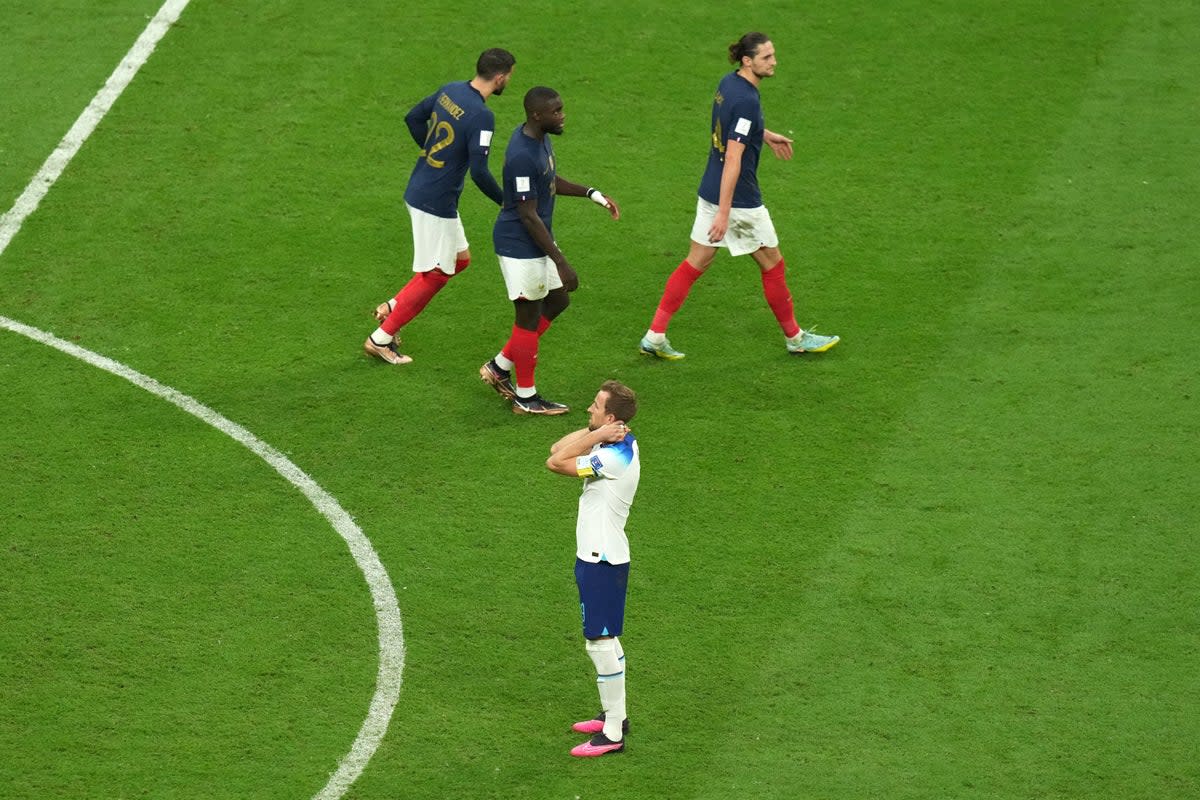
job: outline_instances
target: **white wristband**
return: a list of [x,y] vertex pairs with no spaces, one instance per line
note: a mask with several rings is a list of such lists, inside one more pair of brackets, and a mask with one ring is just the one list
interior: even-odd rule
[[600,191],[593,188],[589,188],[586,193],[588,198],[600,205],[606,207],[609,205],[608,201]]

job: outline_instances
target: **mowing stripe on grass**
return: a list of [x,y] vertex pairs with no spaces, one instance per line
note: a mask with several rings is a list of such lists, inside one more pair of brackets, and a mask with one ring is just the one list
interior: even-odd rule
[[190,0],[167,0],[152,19],[132,47],[107,80],[105,84],[85,109],[18,198],[11,209],[0,218],[0,255],[5,250],[28,216],[33,212],[93,131],[150,56],[157,44],[179,17]]
[[394,586],[370,541],[336,499],[284,455],[242,427],[191,397],[125,365],[50,334],[0,315],[0,327],[51,347],[124,379],[173,404],[239,442],[261,458],[304,494],[318,511],[326,518],[347,544],[370,589],[378,623],[380,659],[376,688],[368,714],[351,748],[323,789],[314,796],[315,800],[338,800],[362,772],[384,736],[400,692],[405,655],[401,618]]
[[[127,380],[186,411],[239,442],[272,466],[279,474],[299,489],[342,537],[367,582],[376,611],[380,657],[375,690],[367,716],[351,748],[314,800],[339,800],[364,770],[385,734],[400,692],[404,662],[404,646],[401,617],[393,584],[369,540],[335,499],[284,455],[246,430],[198,401],[127,366],[28,325],[0,316],[0,328],[20,334]],[[149,57],[160,40],[179,17],[190,0],[167,0],[105,83],[8,211],[0,219],[0,255],[5,249]]]

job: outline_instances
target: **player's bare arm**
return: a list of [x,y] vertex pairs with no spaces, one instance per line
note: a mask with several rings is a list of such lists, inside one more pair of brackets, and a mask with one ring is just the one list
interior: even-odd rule
[[537,198],[528,198],[517,201],[516,205],[519,217],[526,230],[539,248],[557,265],[569,265],[565,256],[557,246],[537,212]]
[[555,263],[565,290],[569,292],[576,290],[579,284],[578,275],[555,243],[552,237],[537,213],[537,202],[536,197],[517,201],[517,211],[523,225],[539,248]]
[[790,160],[793,156],[793,140],[787,137],[772,131],[764,129],[764,142],[769,146],[776,157],[782,160]]
[[571,442],[589,433],[589,428],[585,427],[567,434],[550,446],[550,453],[553,454],[563,447],[567,445]]
[[745,143],[732,140],[727,140],[724,162],[721,179],[718,208],[708,234],[709,241],[714,243],[722,240],[728,229],[728,221],[736,186],[741,170],[741,161],[745,148]]
[[568,181],[556,175],[556,193],[561,196],[587,197],[608,210],[611,217],[615,220],[620,218],[620,210],[615,200],[610,196],[606,196],[597,189]]
[[628,426],[623,421],[612,421],[594,430],[583,429],[582,435],[569,434],[557,443],[546,463],[547,468],[556,473],[573,477],[579,477],[575,466],[577,457],[587,454],[597,444],[614,443],[623,439],[628,432]]

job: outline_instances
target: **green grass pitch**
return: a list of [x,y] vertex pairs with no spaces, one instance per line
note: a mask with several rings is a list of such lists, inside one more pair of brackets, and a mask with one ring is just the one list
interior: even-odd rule
[[[397,589],[408,649],[403,688],[386,738],[346,798],[1191,798],[1200,795],[1198,380],[1200,265],[1200,13],[1192,0],[960,0],[790,4],[528,3],[465,11],[383,2],[194,0],[0,258],[0,312],[126,364],[200,400],[280,450],[339,500],[373,542]],[[17,798],[310,798],[354,741],[374,689],[378,654],[372,599],[344,544],[300,494],[239,444],[126,382],[18,335],[0,332],[0,797]],[[615,224],[587,201],[561,200],[554,230],[583,284],[541,345],[538,387],[582,412],[602,379],[619,378],[639,391],[643,480],[629,525],[634,555],[626,635],[632,732],[625,755],[574,761],[569,723],[597,710],[593,670],[581,647],[571,572],[576,486],[542,468],[548,445],[584,418],[517,418],[475,375],[505,339],[513,320],[489,241],[494,208],[468,181],[461,209],[475,261],[403,333],[414,365],[393,369],[360,356],[372,308],[407,281],[412,250],[401,195],[414,155],[402,114],[441,82],[469,77],[475,56],[487,46],[507,46],[519,60],[509,92],[491,100],[501,144],[520,121],[524,90],[543,83],[563,93],[567,131],[555,144],[561,175],[611,192],[624,212]],[[780,236],[800,322],[844,339],[821,357],[788,357],[750,259],[719,258],[670,327],[684,362],[654,362],[635,353],[667,276],[683,257],[705,154],[709,105],[729,41],[754,28],[773,37],[780,68],[762,89],[768,127],[795,136],[795,161],[763,160],[759,178]],[[0,2],[0,212],[7,210],[155,13],[158,0]]]

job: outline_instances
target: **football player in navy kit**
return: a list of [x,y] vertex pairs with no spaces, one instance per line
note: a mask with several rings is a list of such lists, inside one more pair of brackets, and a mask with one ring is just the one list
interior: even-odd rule
[[536,390],[533,378],[540,338],[569,303],[568,293],[578,287],[579,277],[553,239],[552,220],[556,195],[586,197],[607,209],[612,219],[619,219],[619,209],[614,200],[595,189],[568,181],[559,176],[549,135],[561,135],[565,120],[562,97],[548,87],[533,87],[525,95],[526,122],[514,131],[506,151],[503,173],[503,204],[493,229],[493,241],[510,300],[514,303],[515,319],[510,338],[498,354],[480,368],[480,377],[511,402],[514,414],[558,415],[568,412],[568,406],[545,399]]
[[365,353],[396,365],[409,363],[413,360],[396,349],[396,337],[400,328],[416,317],[453,276],[467,269],[471,256],[457,207],[468,170],[479,189],[499,205],[502,201],[502,191],[489,170],[488,159],[495,125],[493,112],[485,105],[488,96],[502,94],[512,75],[516,59],[506,50],[494,48],[485,51],[478,57],[474,79],[446,84],[414,106],[404,118],[413,139],[421,149],[405,191],[405,202],[411,218],[414,244],[413,277],[394,298],[379,305],[374,313],[380,325],[363,344]]
[[760,82],[776,73],[775,46],[764,33],[750,32],[729,47],[729,59],[737,68],[720,80],[714,99],[711,118],[711,143],[706,170],[702,178],[688,256],[670,276],[651,325],[640,344],[641,353],[670,360],[682,359],[685,354],[672,348],[665,335],[669,321],[685,300],[693,284],[711,265],[718,248],[726,247],[733,256],[750,254],[760,268],[764,296],[783,332],[788,353],[823,352],[836,345],[840,337],[819,335],[803,329],[796,323],[792,298],[785,279],[785,265],[774,226],[763,202],[756,175],[762,144],[766,143],[779,159],[792,159],[794,141],[765,127],[759,93]]

